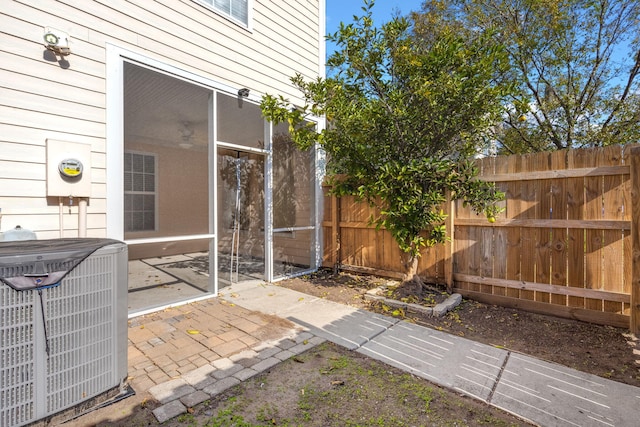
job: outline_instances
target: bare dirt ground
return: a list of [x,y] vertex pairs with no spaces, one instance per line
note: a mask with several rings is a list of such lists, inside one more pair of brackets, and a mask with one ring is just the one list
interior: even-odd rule
[[[166,427],[276,427],[342,427],[477,426],[530,426],[532,425],[514,416],[452,391],[437,386],[423,379],[331,343],[326,342],[299,355],[280,363],[269,370],[248,380],[162,424]],[[135,395],[134,400],[104,408],[100,419],[93,414],[82,417],[70,425],[81,427],[89,425],[130,427],[159,425],[151,411],[160,404]],[[122,405],[126,405],[127,416],[118,416],[123,410]]]
[[[409,312],[395,314],[402,316],[407,320],[487,344],[501,347],[620,382],[640,387],[640,365],[636,360],[640,359],[633,351],[639,345],[629,335],[627,330],[531,313],[523,311],[484,304],[464,299],[456,309],[442,317],[431,317]],[[316,274],[278,282],[278,285],[352,306],[389,315],[394,315],[392,308],[366,301],[364,295],[368,290],[394,281],[373,276],[342,273],[336,275],[324,269]],[[440,298],[435,294],[426,298]]]
[[434,426],[526,426],[530,425],[508,414],[436,386],[426,381],[330,343],[325,343],[297,356],[283,362],[264,374],[253,378],[193,409],[192,413],[178,417],[163,425],[174,427],[185,426],[219,426],[256,427],[279,426],[342,427],[369,426],[373,427]]

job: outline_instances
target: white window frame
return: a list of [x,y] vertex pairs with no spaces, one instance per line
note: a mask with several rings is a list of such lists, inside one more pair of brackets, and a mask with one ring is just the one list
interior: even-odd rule
[[[154,153],[150,153],[125,150],[124,155],[136,155],[153,158],[154,167],[153,176],[154,182],[153,191],[140,190],[124,190],[125,197],[127,194],[138,195],[154,195],[154,206],[153,208],[154,224],[153,228],[149,229],[131,230],[124,230],[125,233],[138,233],[156,231],[158,230],[158,169],[157,171],[158,166],[157,155]],[[147,172],[134,171],[130,171],[136,173],[145,173]],[[126,216],[127,213],[126,208],[124,211]],[[125,224],[126,226],[126,219]]]
[[[253,0],[246,0],[247,4],[247,22],[243,22],[232,15],[219,8],[215,6],[215,0],[195,0],[195,2],[200,4],[205,7],[213,11],[217,14],[242,27],[251,31],[252,25],[251,26],[253,15]],[[233,2],[237,0],[227,0]]]

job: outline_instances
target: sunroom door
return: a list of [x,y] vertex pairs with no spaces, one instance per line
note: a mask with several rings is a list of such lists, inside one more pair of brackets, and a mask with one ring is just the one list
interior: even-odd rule
[[218,253],[217,272],[218,284],[220,288],[239,282],[255,280],[266,280],[265,238],[266,234],[265,195],[265,169],[268,153],[264,146],[265,124],[259,106],[242,98],[218,93],[216,97],[217,193],[217,219]]
[[218,148],[218,178],[217,182],[218,206],[218,281],[220,287],[248,280],[265,280],[264,173],[264,157],[260,154],[240,151],[227,148]]

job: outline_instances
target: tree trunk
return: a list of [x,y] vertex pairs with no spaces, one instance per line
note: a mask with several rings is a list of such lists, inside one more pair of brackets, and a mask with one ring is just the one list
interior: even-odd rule
[[417,273],[419,257],[413,256],[409,253],[402,253],[402,262],[404,269],[401,287],[405,287],[405,293],[409,293],[417,295],[421,294],[424,283]]
[[409,253],[402,253],[402,264],[404,268],[403,276],[402,280],[405,282],[414,280],[415,277],[419,277],[417,275],[418,262],[419,260],[417,256],[413,256]]

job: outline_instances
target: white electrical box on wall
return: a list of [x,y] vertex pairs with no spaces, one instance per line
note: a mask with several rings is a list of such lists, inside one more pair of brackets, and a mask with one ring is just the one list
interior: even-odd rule
[[47,157],[47,196],[68,197],[79,197],[86,198],[91,197],[91,146],[87,144],[47,139],[46,143]]

